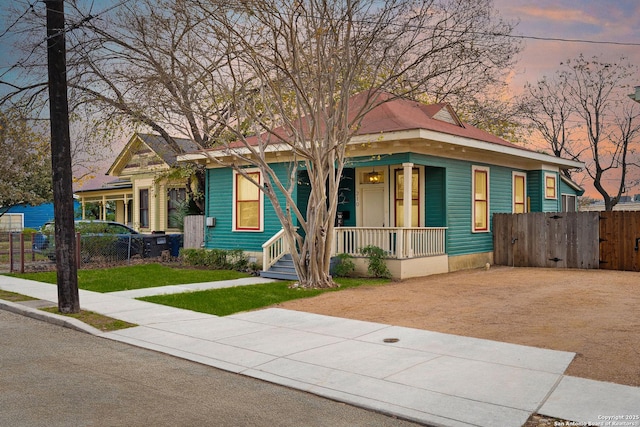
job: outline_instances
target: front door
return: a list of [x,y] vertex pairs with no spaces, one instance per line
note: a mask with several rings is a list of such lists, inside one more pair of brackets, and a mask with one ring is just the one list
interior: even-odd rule
[[385,197],[384,184],[370,184],[361,186],[362,196],[362,205],[363,209],[362,216],[362,227],[385,227]]

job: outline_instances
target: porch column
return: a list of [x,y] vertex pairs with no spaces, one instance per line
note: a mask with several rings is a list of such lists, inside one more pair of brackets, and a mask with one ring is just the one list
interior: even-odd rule
[[106,198],[106,196],[103,195],[102,198],[102,220],[106,220],[107,218]]
[[128,219],[129,218],[128,213],[128,203],[127,196],[125,193],[123,196],[124,214],[123,223],[130,225]]
[[83,196],[81,199],[82,214],[82,218],[83,220],[86,219],[85,203],[85,199]]
[[412,172],[414,164],[412,163],[402,163],[403,168],[404,189],[403,196],[404,228],[409,228],[412,224]]

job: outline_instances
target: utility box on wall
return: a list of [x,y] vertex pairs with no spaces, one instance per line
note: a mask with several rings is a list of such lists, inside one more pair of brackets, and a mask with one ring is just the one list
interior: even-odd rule
[[206,226],[209,227],[215,227],[216,223],[216,218],[214,217],[207,217],[206,220]]

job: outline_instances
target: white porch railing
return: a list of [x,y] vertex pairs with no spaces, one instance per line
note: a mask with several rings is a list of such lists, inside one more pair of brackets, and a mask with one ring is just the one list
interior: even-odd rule
[[360,255],[361,248],[370,245],[379,247],[386,251],[389,257],[398,259],[444,255],[446,251],[445,234],[447,227],[405,228],[375,227],[336,227],[334,239],[334,253],[344,253],[355,256]]
[[266,271],[289,251],[289,247],[284,236],[284,230],[282,229],[262,245],[263,253],[263,265],[262,269]]

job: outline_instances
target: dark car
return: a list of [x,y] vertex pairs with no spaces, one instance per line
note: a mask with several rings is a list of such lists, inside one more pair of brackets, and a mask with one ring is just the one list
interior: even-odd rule
[[[120,259],[127,259],[138,254],[142,254],[144,245],[142,235],[129,226],[113,221],[89,220],[77,220],[75,224],[75,231],[80,234],[81,255],[83,262],[98,256]],[[48,256],[50,260],[55,260],[54,222],[47,222],[42,226],[40,231],[34,238],[33,251]]]

